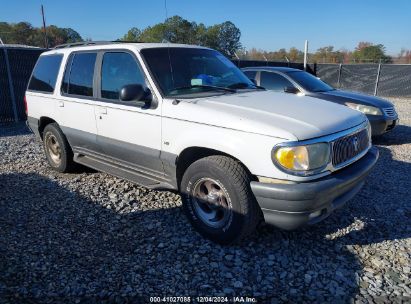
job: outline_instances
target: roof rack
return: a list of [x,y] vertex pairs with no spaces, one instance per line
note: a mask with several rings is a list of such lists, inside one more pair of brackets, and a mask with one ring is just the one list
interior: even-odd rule
[[101,45],[109,44],[122,43],[138,43],[140,42],[126,41],[86,41],[82,42],[78,42],[63,44],[55,46],[54,49],[58,49],[74,47],[82,46]]

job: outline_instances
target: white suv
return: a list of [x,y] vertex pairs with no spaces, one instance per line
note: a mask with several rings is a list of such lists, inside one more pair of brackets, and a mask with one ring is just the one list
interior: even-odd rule
[[358,192],[378,157],[378,150],[371,145],[369,123],[363,114],[345,107],[310,97],[289,95],[267,91],[254,85],[232,62],[215,50],[188,45],[133,43],[86,43],[58,47],[41,55],[34,69],[26,94],[28,124],[32,131],[43,140],[46,156],[51,167],[60,172],[70,171],[78,163],[132,181],[150,188],[179,190],[182,194],[184,210],[193,226],[204,236],[216,242],[226,244],[237,240],[251,233],[261,220],[284,229],[293,229],[320,221]]

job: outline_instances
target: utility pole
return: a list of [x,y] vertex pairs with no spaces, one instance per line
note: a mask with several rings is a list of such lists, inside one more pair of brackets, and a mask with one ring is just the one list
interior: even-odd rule
[[308,40],[305,40],[304,56],[304,69],[306,72],[307,68],[307,64],[308,52]]
[[43,26],[44,41],[44,45],[47,50],[48,48],[48,40],[47,36],[46,25],[44,11],[43,5],[41,5],[41,10]]

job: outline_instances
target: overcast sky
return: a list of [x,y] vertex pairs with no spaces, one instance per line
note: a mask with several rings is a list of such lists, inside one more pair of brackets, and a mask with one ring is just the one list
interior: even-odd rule
[[[407,0],[378,1],[364,0],[324,1],[326,0],[308,1],[297,0],[289,1],[250,1],[210,0],[204,1],[182,0],[167,0],[168,16],[179,15],[188,20],[210,25],[230,20],[242,31],[241,43],[248,49],[254,47],[266,50],[295,47],[303,49],[305,38],[310,41],[310,51],[314,51],[320,47],[330,45],[339,48],[354,49],[360,40],[384,44],[388,54],[396,56],[401,48],[411,49],[411,1]],[[62,27],[71,27],[80,33],[83,38],[91,38],[95,40],[112,40],[121,37],[132,27],[142,28],[165,20],[165,0],[133,1],[114,1],[80,0],[61,1],[13,0],[1,6],[0,21],[12,22],[27,21],[36,26],[41,26],[40,4],[44,4],[47,24],[52,24]]]

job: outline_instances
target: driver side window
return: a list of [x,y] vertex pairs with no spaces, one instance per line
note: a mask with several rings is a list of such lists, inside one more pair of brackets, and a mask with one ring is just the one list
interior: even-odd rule
[[131,54],[124,52],[106,52],[103,57],[101,72],[101,97],[106,99],[119,100],[119,92],[123,86],[131,84],[140,84],[145,86],[145,82],[144,75],[135,59]]
[[285,87],[294,87],[294,85],[288,80],[284,77],[279,74],[271,72],[262,71],[261,74],[261,86],[269,90],[279,91],[283,92]]

